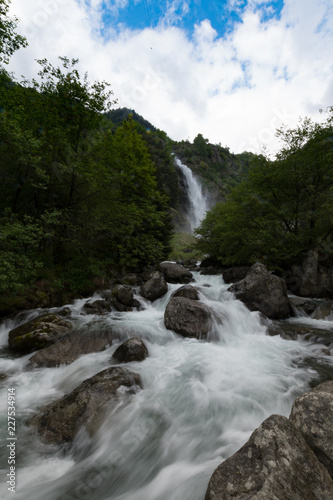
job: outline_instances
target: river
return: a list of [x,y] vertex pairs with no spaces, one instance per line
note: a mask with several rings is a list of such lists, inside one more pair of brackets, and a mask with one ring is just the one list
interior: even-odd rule
[[[1,432],[2,437],[1,464],[2,483],[0,493],[2,499],[33,500],[203,500],[209,479],[216,466],[239,449],[265,418],[274,413],[288,416],[294,399],[321,379],[316,366],[323,364],[332,371],[333,364],[326,347],[319,341],[307,341],[303,338],[293,341],[267,335],[266,328],[260,322],[258,313],[251,312],[228,291],[220,276],[204,276],[194,272],[195,286],[200,290],[200,299],[216,312],[217,319],[206,340],[187,339],[164,328],[163,312],[172,294],[180,285],[170,285],[166,295],[152,303],[137,295],[144,310],[121,313],[114,311],[103,316],[81,315],[81,309],[86,300],[78,300],[70,306],[72,313],[71,320],[82,330],[112,327],[118,332],[116,342],[101,352],[82,356],[70,365],[29,371],[26,366],[31,354],[22,357],[12,356],[7,347],[8,331],[29,316],[2,324],[0,332],[1,352],[0,364]],[[93,433],[88,434],[83,428],[78,434],[72,449],[65,456],[57,446],[43,444],[33,428],[25,425],[26,420],[46,404],[67,394],[83,381],[113,364],[111,357],[120,341],[135,336],[144,339],[150,355],[142,362],[130,362],[125,367],[141,375],[144,388],[133,395],[124,390],[120,402],[103,413]],[[6,446],[7,432],[7,390],[15,387],[17,436],[16,447],[16,494],[8,492],[6,482],[8,450]],[[320,326],[323,322],[307,318],[306,322]],[[308,359],[317,360],[318,364],[308,363]],[[324,327],[328,328],[333,323],[326,321]],[[31,311],[30,317],[42,311]]]

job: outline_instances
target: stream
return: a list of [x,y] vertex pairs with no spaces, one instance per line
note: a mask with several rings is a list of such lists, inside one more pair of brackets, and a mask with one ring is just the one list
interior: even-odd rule
[[[204,276],[194,272],[195,283],[202,301],[214,311],[217,319],[205,340],[185,338],[165,328],[163,319],[165,307],[174,291],[182,285],[170,285],[166,295],[152,303],[137,295],[143,310],[128,312],[111,312],[102,316],[80,314],[86,298],[67,306],[72,310],[70,319],[76,327],[84,330],[113,327],[119,337],[104,351],[83,356],[67,366],[28,370],[27,363],[32,354],[21,356],[13,355],[8,348],[8,332],[17,325],[39,314],[41,310],[31,311],[3,323],[0,328],[1,476],[0,495],[2,499],[33,500],[203,500],[209,479],[217,465],[237,451],[265,418],[274,413],[288,416],[295,397],[327,378],[333,378],[332,343],[300,336],[295,340],[285,340],[279,336],[270,337],[257,312],[251,312],[227,290],[230,285],[224,284],[221,276]],[[24,423],[43,406],[64,396],[86,379],[116,363],[111,357],[120,342],[131,337],[143,338],[150,355],[143,361],[121,365],[142,376],[143,389],[133,394],[124,389],[116,406],[112,405],[102,414],[96,427],[88,433],[84,428],[80,430],[70,451],[66,455],[59,447],[44,444],[33,428]],[[15,387],[16,407],[16,494],[8,492],[6,483],[8,471],[7,424],[7,390]],[[332,333],[333,322],[299,317],[290,320],[290,324],[300,323]],[[91,301],[99,297],[96,293]]]

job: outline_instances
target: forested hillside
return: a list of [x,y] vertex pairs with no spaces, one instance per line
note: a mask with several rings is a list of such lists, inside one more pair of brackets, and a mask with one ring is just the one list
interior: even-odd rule
[[253,157],[248,174],[232,190],[225,202],[219,203],[210,211],[198,230],[199,241],[198,245],[201,250],[217,258],[224,265],[240,265],[251,264],[258,260],[267,264],[271,269],[285,269],[295,263],[300,263],[310,249],[316,249],[319,253],[320,259],[328,264],[332,261],[333,208],[333,107],[327,110],[326,120],[319,124],[305,118],[296,129],[283,128],[277,131],[283,146],[274,161],[264,156]]

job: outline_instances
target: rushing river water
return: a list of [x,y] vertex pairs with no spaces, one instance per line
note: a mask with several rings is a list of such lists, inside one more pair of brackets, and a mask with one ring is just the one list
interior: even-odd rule
[[[82,429],[77,436],[73,448],[64,456],[58,447],[43,444],[33,428],[25,426],[25,421],[47,403],[57,400],[72,390],[84,380],[110,366],[112,354],[120,343],[115,343],[102,352],[86,355],[67,366],[29,371],[25,367],[30,356],[13,357],[6,348],[8,332],[16,323],[9,321],[1,326],[0,339],[2,346],[0,362],[1,389],[2,481],[0,495],[2,499],[13,498],[17,500],[203,500],[209,479],[216,466],[239,449],[265,418],[274,413],[288,416],[295,397],[306,390],[318,377],[317,371],[306,360],[315,359],[332,367],[331,359],[320,342],[294,341],[283,340],[280,336],[270,337],[260,322],[258,313],[251,312],[228,292],[220,276],[204,276],[194,273],[201,300],[214,310],[220,319],[212,328],[208,340],[187,339],[165,329],[163,320],[164,310],[170,296],[180,285],[169,285],[169,294],[151,304],[138,296],[145,310],[121,313],[112,312],[104,316],[80,315],[84,299],[71,304],[73,322],[85,329],[112,326],[119,334],[118,342],[133,336],[144,338],[150,356],[142,362],[131,362],[124,366],[141,376],[144,390],[128,395],[125,390],[118,406],[112,406],[102,415],[95,431],[89,435]],[[7,445],[7,388],[15,388],[17,413],[16,472],[16,494],[8,492],[6,482],[8,451]],[[306,320],[316,325],[315,320]]]

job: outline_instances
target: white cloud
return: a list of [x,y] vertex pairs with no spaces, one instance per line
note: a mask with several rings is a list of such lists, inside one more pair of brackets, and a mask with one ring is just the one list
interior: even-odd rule
[[[46,57],[55,64],[59,55],[79,58],[82,71],[88,70],[90,78],[109,81],[120,104],[134,109],[175,139],[192,139],[200,132],[212,142],[230,146],[231,150],[237,152],[247,149],[258,151],[264,142],[271,150],[277,146],[273,131],[284,122],[291,126],[297,123],[298,117],[308,115],[320,120],[319,109],[333,104],[333,89],[331,48],[333,44],[333,10],[331,0],[286,0],[279,20],[273,18],[265,23],[261,23],[261,13],[254,8],[263,2],[253,0],[242,14],[242,21],[224,38],[220,37],[207,20],[196,26],[191,41],[184,32],[170,25],[172,18],[186,12],[187,2],[178,1],[169,3],[169,22],[163,22],[158,27],[137,31],[124,30],[119,34],[113,31],[108,42],[98,37],[101,20],[101,0],[91,1],[89,10],[83,1],[79,4],[74,0],[12,0],[12,10],[21,19],[20,30],[28,36],[29,48],[20,51],[12,57],[11,69],[18,75],[35,76],[37,69],[34,59]],[[109,4],[121,8],[127,0],[118,0]]]

